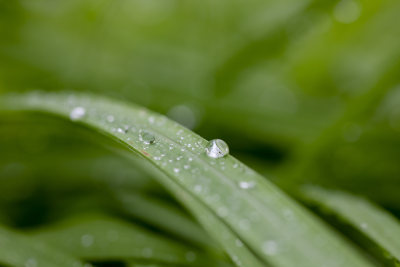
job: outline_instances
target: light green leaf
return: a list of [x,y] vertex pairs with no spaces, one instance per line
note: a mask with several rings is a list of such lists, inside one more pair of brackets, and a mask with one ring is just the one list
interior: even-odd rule
[[[216,159],[208,157],[205,152],[208,142],[185,128],[159,115],[140,107],[89,95],[47,94],[36,93],[4,98],[3,109],[37,111],[61,116],[92,128],[112,138],[140,155],[164,173],[166,175],[156,177],[161,181],[173,184],[176,189],[170,190],[176,195],[178,188],[190,197],[185,205],[194,212],[194,205],[207,209],[218,216],[219,223],[237,235],[249,250],[264,263],[280,267],[305,266],[354,266],[373,266],[368,260],[341,237],[327,227],[313,215],[291,199],[275,186],[231,156]],[[226,242],[221,235],[213,232],[214,237],[227,247]],[[112,115],[114,120],[106,120]],[[243,263],[246,259],[239,258]]]
[[400,262],[400,225],[397,219],[392,215],[364,199],[344,192],[329,190],[314,186],[308,186],[303,188],[303,192],[306,198],[336,214],[342,219],[368,238],[384,251],[385,256],[389,257],[398,262]]

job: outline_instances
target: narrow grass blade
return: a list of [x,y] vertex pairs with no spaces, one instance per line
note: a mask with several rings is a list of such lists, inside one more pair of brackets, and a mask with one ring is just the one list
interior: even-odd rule
[[137,259],[169,264],[193,266],[220,266],[205,254],[190,248],[184,246],[178,243],[154,234],[140,227],[115,219],[99,215],[93,215],[91,216],[81,216],[70,219],[53,226],[49,226],[39,231],[33,233],[36,239],[41,240],[58,248],[67,251],[72,255],[92,261],[117,260],[127,260]]
[[123,192],[117,192],[116,197],[121,204],[123,210],[129,215],[142,220],[162,230],[170,233],[194,245],[206,248],[210,248],[210,250],[218,250],[213,241],[205,231],[186,214],[177,207],[167,202],[161,200],[138,192],[133,193]]
[[53,248],[44,243],[37,240],[0,226],[0,265],[4,264],[7,266],[31,266],[52,267],[56,266],[63,267],[77,267],[90,266],[88,265],[84,265],[80,260]]
[[343,220],[348,223],[354,228],[373,242],[384,252],[384,256],[392,259],[397,262],[400,262],[400,224],[396,218],[384,210],[364,199],[344,192],[328,190],[318,187],[312,186],[308,186],[303,189],[304,196],[316,204],[328,209],[331,212],[338,215]]
[[[4,98],[2,109],[36,111],[58,115],[87,126],[112,138],[140,155],[164,173],[166,175],[158,178],[183,188],[190,196],[189,201],[193,201],[191,209],[196,209],[193,205],[209,210],[217,216],[222,225],[237,235],[250,250],[263,263],[281,267],[304,266],[325,266],[329,267],[340,266],[364,267],[373,265],[366,258],[336,233],[331,230],[317,218],[290,198],[268,181],[231,156],[216,159],[208,157],[205,151],[208,142],[194,133],[164,117],[140,107],[89,95],[47,94],[37,93]],[[110,116],[114,116],[112,122],[106,119]]]

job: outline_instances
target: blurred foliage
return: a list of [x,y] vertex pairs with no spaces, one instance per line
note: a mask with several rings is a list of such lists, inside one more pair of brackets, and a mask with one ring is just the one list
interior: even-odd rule
[[[38,89],[52,91],[86,91],[140,104],[167,115],[191,128],[206,138],[222,138],[230,144],[232,153],[288,191],[294,192],[300,184],[317,184],[361,194],[391,210],[395,214],[400,215],[400,137],[400,28],[398,24],[400,2],[393,0],[374,1],[358,0],[323,1],[297,0],[215,0],[192,1],[168,0],[67,0],[24,0],[14,1],[0,0],[0,93],[19,92]],[[86,210],[122,214],[115,207],[118,200],[112,197],[120,189],[138,191],[175,203],[155,182],[113,153],[97,144],[108,141],[95,139],[87,131],[53,119],[20,115],[10,115],[0,120],[0,222],[19,227],[31,227]]]

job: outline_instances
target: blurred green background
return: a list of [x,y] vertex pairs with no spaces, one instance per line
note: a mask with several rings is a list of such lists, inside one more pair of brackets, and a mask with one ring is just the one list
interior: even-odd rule
[[[400,2],[395,0],[369,1],[346,0],[336,1],[280,0],[210,0],[194,1],[172,0],[22,0],[16,1],[0,0],[0,93],[21,92],[36,90],[55,91],[84,91],[140,104],[166,115],[192,129],[207,139],[220,138],[228,142],[233,154],[289,192],[294,192],[301,184],[318,184],[333,188],[339,188],[366,196],[398,215],[400,211]],[[99,210],[128,217],[114,197],[116,191],[137,191],[171,201],[159,186],[129,162],[122,159],[103,145],[106,141],[93,136],[86,130],[56,119],[18,114],[0,118],[0,221],[13,226],[32,227],[76,213]]]

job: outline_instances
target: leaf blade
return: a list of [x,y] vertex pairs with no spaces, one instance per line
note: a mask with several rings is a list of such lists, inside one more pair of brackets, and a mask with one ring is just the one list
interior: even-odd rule
[[306,186],[302,191],[307,198],[326,208],[340,216],[344,220],[349,223],[361,233],[371,239],[376,244],[383,249],[386,250],[393,259],[400,262],[400,225],[396,218],[387,212],[376,206],[367,200],[341,191],[328,190],[313,186]]
[[[373,266],[370,262],[342,238],[333,232],[314,216],[287,196],[271,183],[235,159],[230,156],[220,159],[209,159],[204,152],[207,141],[188,130],[164,117],[137,106],[111,101],[104,98],[85,95],[47,94],[29,94],[6,99],[5,103],[9,110],[30,110],[50,113],[75,120],[108,136],[121,143],[140,155],[164,173],[169,180],[183,188],[197,201],[218,216],[219,220],[233,231],[264,264],[270,263],[275,266],[336,266],[347,265],[356,267]],[[75,118],[71,112],[78,108],[86,107],[87,113],[79,118]],[[245,190],[239,186],[242,181],[258,184],[253,190]],[[152,145],[148,142],[143,142],[143,131],[155,137],[156,142]],[[109,114],[116,118],[115,123],[107,123],[106,118]],[[337,257],[338,254],[342,255],[339,262]],[[128,133],[123,129],[129,129]]]
[[1,226],[0,229],[0,263],[1,263],[13,266],[36,266],[51,267],[55,266],[66,267],[83,267],[84,265],[80,260],[49,246],[48,245],[28,236],[13,231]]

